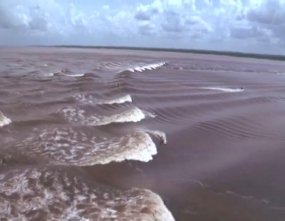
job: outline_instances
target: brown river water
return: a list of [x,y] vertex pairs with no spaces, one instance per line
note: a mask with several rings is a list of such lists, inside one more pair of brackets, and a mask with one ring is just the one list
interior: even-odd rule
[[0,220],[68,220],[169,221],[285,221],[285,62],[221,56],[178,53],[104,49],[35,48],[0,48]]

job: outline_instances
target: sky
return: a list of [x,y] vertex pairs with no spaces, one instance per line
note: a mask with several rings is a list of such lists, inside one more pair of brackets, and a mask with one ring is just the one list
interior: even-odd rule
[[277,54],[285,54],[285,0],[20,0],[0,0],[0,45],[74,45],[155,47],[170,48],[199,49]]

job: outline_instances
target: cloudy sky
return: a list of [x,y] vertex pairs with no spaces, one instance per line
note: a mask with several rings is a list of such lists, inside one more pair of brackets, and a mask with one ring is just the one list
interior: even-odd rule
[[258,53],[272,53],[285,54],[285,0],[0,0],[0,45],[56,45],[63,44],[86,45],[128,46],[184,48],[253,52]]

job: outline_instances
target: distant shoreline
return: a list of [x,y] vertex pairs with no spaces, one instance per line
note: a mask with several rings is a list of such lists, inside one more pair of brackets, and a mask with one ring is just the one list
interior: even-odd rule
[[189,49],[161,48],[153,48],[137,47],[117,46],[87,46],[67,45],[62,45],[44,46],[36,45],[32,47],[46,47],[67,48],[74,48],[95,49],[112,49],[127,50],[131,50],[152,51],[172,52],[189,53],[200,54],[217,55],[226,56],[239,57],[252,58],[263,59],[276,60],[285,61],[285,55],[275,55],[267,54],[247,53],[242,52],[226,51],[202,50]]

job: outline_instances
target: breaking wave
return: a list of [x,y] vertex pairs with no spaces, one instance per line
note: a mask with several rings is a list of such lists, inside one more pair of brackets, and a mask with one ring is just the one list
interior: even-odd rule
[[164,204],[160,197],[156,194],[148,190],[134,188],[123,190],[106,186],[90,181],[85,177],[67,168],[42,167],[36,168],[27,168],[23,168],[10,169],[2,172],[0,178],[0,215],[2,219],[8,219],[12,221],[21,220],[93,220],[101,221],[110,220],[124,221],[125,220],[132,220],[136,221],[143,220],[153,220],[174,221],[173,217]]
[[[157,63],[145,65],[138,66],[133,68],[129,68],[126,70],[123,71],[138,72],[142,72],[148,70],[154,70],[165,65],[167,63],[165,62],[159,62],[161,63]],[[123,72],[122,70],[121,72]]]
[[236,89],[228,88],[212,87],[203,87],[200,89],[210,90],[214,90],[226,92],[241,92],[245,90],[240,88]]
[[7,118],[0,110],[0,127],[2,127],[7,125],[11,123],[12,122],[11,119]]
[[91,113],[77,107],[69,107],[62,109],[61,112],[68,121],[72,123],[75,123],[87,126],[101,126],[110,124],[115,123],[135,122],[139,122],[147,117],[155,118],[155,115],[149,112],[140,109],[136,107],[131,107],[126,110],[120,111],[121,112],[117,111],[115,114],[109,115],[98,115],[92,112]]
[[73,97],[78,101],[84,104],[94,105],[95,104],[120,104],[128,102],[132,102],[132,97],[128,94],[122,96],[118,96],[113,98],[104,98],[106,99],[93,98],[95,97],[91,95],[77,94]]
[[[159,197],[146,189],[159,193],[176,220],[186,221],[193,220],[213,221],[226,220],[284,220],[284,201],[281,196],[285,194],[282,171],[285,166],[284,135],[285,89],[281,74],[285,72],[285,67],[282,62],[265,60],[249,59],[243,62],[243,58],[163,52],[140,52],[136,51],[89,49],[36,48],[12,49],[1,48],[0,102],[0,141],[0,220],[103,220],[124,220],[170,221],[174,220]],[[253,196],[248,199],[236,196]]]
[[[97,132],[97,136],[87,129],[78,131],[70,128],[60,128],[58,129],[47,130],[35,134],[17,145],[14,151],[23,154],[28,153],[27,158],[34,160],[40,159],[52,165],[64,165],[89,166],[99,164],[107,164],[111,162],[121,162],[125,160],[135,160],[145,162],[152,160],[153,156],[157,154],[156,144],[153,141],[150,134],[158,138],[161,144],[166,144],[166,137],[164,133],[160,131],[142,130],[137,130],[131,131],[125,134],[110,137],[108,134]],[[11,147],[12,150],[15,147]]]
[[61,71],[47,73],[43,75],[49,77],[57,76],[61,76],[64,77],[62,76],[75,77],[81,77],[85,76],[85,73],[70,73],[70,71],[61,70]]

